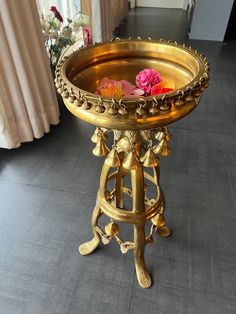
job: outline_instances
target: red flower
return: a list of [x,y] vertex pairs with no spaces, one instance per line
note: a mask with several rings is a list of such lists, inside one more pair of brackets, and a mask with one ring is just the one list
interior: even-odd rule
[[56,19],[57,18],[62,24],[63,22],[63,18],[60,13],[57,9],[56,6],[51,6],[50,11],[54,13]]
[[160,83],[158,83],[154,85],[151,89],[151,96],[156,96],[162,94],[168,93],[174,90],[175,89],[171,87],[174,87],[172,83],[172,86],[169,82],[170,86],[167,85],[168,83],[168,81],[166,85],[165,80]]

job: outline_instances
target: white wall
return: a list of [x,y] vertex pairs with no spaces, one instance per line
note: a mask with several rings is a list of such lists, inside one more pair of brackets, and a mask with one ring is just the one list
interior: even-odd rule
[[197,0],[196,3],[193,15],[192,23],[189,38],[192,39],[210,40],[217,41],[223,41],[231,11],[234,0]]
[[136,0],[136,6],[141,7],[151,7],[168,8],[176,8],[181,9],[183,8],[186,1],[184,0]]

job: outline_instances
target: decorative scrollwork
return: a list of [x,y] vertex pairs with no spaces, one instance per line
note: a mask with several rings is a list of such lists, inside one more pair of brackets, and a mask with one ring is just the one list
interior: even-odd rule
[[[105,226],[105,231],[109,232],[108,233],[104,232],[99,226],[96,226],[96,230],[98,234],[99,234],[104,245],[105,245],[109,244],[112,239],[116,240],[116,242],[120,245],[120,249],[123,254],[124,254],[128,252],[128,250],[136,248],[134,242],[128,241],[124,241],[117,235],[119,230],[120,229],[116,227],[119,226],[113,222],[113,221],[111,222]],[[115,228],[112,227],[116,226],[115,227]]]

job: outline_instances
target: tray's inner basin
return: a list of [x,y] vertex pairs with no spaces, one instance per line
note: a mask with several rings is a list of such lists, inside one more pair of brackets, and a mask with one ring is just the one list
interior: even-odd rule
[[96,46],[78,51],[69,59],[65,69],[65,73],[69,81],[75,86],[87,92],[94,93],[101,79],[105,77],[112,79],[119,80],[126,79],[135,85],[135,77],[140,71],[146,68],[154,68],[159,72],[164,80],[172,81],[175,85],[175,89],[179,89],[188,84],[197,76],[200,68],[198,61],[194,55],[189,51],[178,46],[164,44],[160,42],[140,41],[134,41],[128,42],[116,41],[111,43]]

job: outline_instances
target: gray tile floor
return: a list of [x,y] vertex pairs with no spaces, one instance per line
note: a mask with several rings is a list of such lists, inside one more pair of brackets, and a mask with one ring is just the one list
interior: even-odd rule
[[[24,144],[17,150],[0,150],[0,314],[81,314],[86,313],[129,314],[174,314],[230,314],[236,313],[236,132],[236,58],[236,41],[224,44],[211,42],[192,41],[191,45],[207,55],[211,64],[211,83],[198,108],[186,118],[174,124],[170,128],[173,135],[171,156],[161,161],[161,174],[162,184],[167,200],[167,219],[174,232],[170,238],[162,239],[156,237],[154,245],[146,247],[146,261],[155,283],[149,290],[140,289],[135,278],[132,253],[123,256],[115,243],[100,248],[91,256],[83,257],[78,254],[78,244],[91,238],[90,217],[95,201],[99,175],[102,160],[91,155],[93,145],[89,140],[94,128],[76,119],[61,107],[61,124],[52,128],[51,132],[40,140]],[[136,36],[135,30],[139,27],[138,35],[143,36],[152,29],[152,37],[174,37],[163,36],[152,27],[151,19],[160,16],[160,11],[143,9],[132,12],[125,23],[132,24],[135,19],[136,27],[123,27],[123,36]],[[181,12],[171,11],[164,11],[169,20]],[[123,232],[127,236],[130,231],[128,226],[123,226]],[[178,35],[176,30],[176,39],[181,41],[182,33]]]
[[187,16],[186,11],[180,10],[166,9],[144,8],[131,9],[129,13],[128,18],[124,18],[124,20],[120,23],[119,27],[115,30],[114,35],[120,37],[128,37],[130,36],[135,37],[139,36],[157,38],[165,38],[177,40],[177,39],[184,42],[187,38],[186,34],[188,26],[187,20]]

